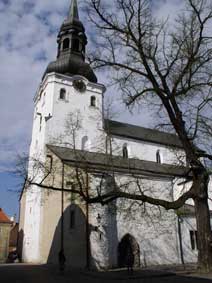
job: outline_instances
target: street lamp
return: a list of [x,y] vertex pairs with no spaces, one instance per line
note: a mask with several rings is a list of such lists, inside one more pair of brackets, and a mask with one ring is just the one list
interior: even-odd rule
[[101,241],[102,235],[102,233],[100,229],[101,221],[102,219],[100,214],[98,212],[97,218],[96,216],[97,224],[98,224],[95,228],[96,231],[99,232],[99,238]]
[[98,225],[99,227],[101,223],[101,217],[99,213],[98,214],[96,218]]

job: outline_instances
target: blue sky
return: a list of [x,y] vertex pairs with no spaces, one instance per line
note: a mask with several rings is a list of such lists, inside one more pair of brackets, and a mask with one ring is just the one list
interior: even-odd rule
[[[10,217],[15,214],[18,214],[18,195],[17,190],[21,181],[14,177],[15,164],[17,155],[28,151],[30,143],[33,111],[33,98],[48,63],[56,58],[56,38],[58,30],[68,11],[71,0],[0,0],[0,72],[0,205]],[[182,1],[175,0],[169,1],[161,0],[157,2],[157,15],[162,16],[173,15],[177,4]],[[117,119],[143,125],[149,121],[142,118],[139,121],[137,115],[132,116],[125,111],[121,111],[125,113]],[[89,26],[86,15],[83,15],[83,22],[86,26],[87,34],[89,35]],[[119,101],[113,101],[115,109],[118,109]],[[104,84],[104,80],[99,75],[99,81]],[[80,7],[84,1],[79,1]],[[87,48],[91,47],[91,41]],[[143,117],[147,117],[144,113]]]

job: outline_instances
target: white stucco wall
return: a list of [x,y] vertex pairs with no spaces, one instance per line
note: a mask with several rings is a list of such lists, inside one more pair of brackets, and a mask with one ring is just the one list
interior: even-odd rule
[[[177,222],[177,216],[173,210],[167,211],[165,209],[147,204],[142,204],[127,200],[118,200],[109,206],[93,205],[91,209],[92,213],[90,220],[92,227],[99,227],[96,231],[91,231],[91,246],[93,262],[99,267],[105,267],[105,268],[117,266],[118,262],[118,245],[126,234],[132,235],[136,240],[140,249],[140,262],[142,267],[144,267],[159,264],[180,264],[180,255]],[[172,179],[151,179],[143,177],[142,178],[143,189],[147,195],[153,195],[156,197],[171,200],[173,199],[173,183]],[[123,184],[130,179],[121,175],[116,177],[116,181]],[[132,193],[137,189],[132,185],[126,190]],[[98,213],[101,217],[101,223],[97,224],[97,219]],[[95,181],[98,185],[98,180]]]
[[[79,113],[80,127],[76,132],[75,141],[75,145],[77,149],[82,149],[82,138],[87,136],[89,141],[89,145],[87,149],[94,152],[106,152],[106,136],[103,127],[103,100],[104,86],[91,83],[81,77],[77,76],[69,77],[52,73],[47,76],[39,90],[35,99],[35,110],[33,128],[33,132],[31,149],[37,152],[40,144],[40,150],[44,151],[43,145],[50,143],[67,146],[73,148],[73,138],[70,134],[71,121],[69,124],[70,117],[69,114],[72,113],[76,120],[77,113]],[[114,155],[122,155],[123,144],[127,144],[130,159],[131,158],[137,158],[143,160],[156,161],[156,152],[160,149],[162,163],[173,164],[179,163],[178,159],[185,160],[182,150],[159,144],[130,139],[122,137],[112,136],[112,151]],[[83,79],[87,87],[85,92],[78,92],[73,86],[73,81],[78,78]],[[59,97],[61,87],[66,90],[66,99],[62,101]],[[93,94],[96,98],[96,107],[90,107],[90,99]],[[40,116],[42,116],[42,126],[40,131]],[[67,123],[69,126],[69,130],[67,130]],[[48,119],[49,115],[52,118]]]
[[[39,89],[35,98],[35,108],[30,156],[45,162],[46,156],[45,144],[51,144],[73,148],[73,139],[70,134],[70,123],[68,132],[66,125],[71,113],[75,115],[79,111],[80,126],[76,133],[75,140],[77,149],[82,149],[82,138],[88,136],[87,150],[95,152],[105,152],[105,143],[106,135],[103,129],[103,120],[102,111],[104,86],[91,83],[81,77],[69,77],[52,73],[47,75]],[[179,263],[179,251],[176,228],[176,221],[174,211],[166,212],[162,209],[158,215],[158,209],[150,207],[145,212],[143,206],[137,208],[133,214],[127,214],[122,212],[123,206],[119,201],[112,209],[101,205],[91,208],[89,216],[91,232],[91,248],[93,264],[99,267],[109,267],[117,265],[117,246],[125,234],[132,233],[140,247],[140,257],[142,266],[157,264]],[[60,220],[59,209],[51,205],[51,199],[55,204],[61,200],[59,194],[50,196],[47,202],[43,202],[41,191],[38,187],[32,187],[26,194],[26,205],[25,214],[23,259],[27,262],[46,262],[50,247],[58,224]],[[112,136],[113,155],[122,155],[123,144],[127,144],[129,151],[129,158],[138,158],[142,160],[156,161],[156,153],[159,149],[162,156],[162,162],[168,164],[177,163],[176,153],[171,147],[140,141]],[[173,183],[171,179],[158,179],[152,180],[143,178],[144,189],[146,194],[168,199],[173,199]],[[86,92],[81,93],[73,88],[73,79],[83,79],[87,87]],[[47,227],[51,211],[54,216],[56,212],[55,221],[51,223],[50,231]],[[90,106],[90,97],[96,95],[97,104],[95,108]],[[59,97],[61,87],[66,90],[66,99],[62,101]],[[67,235],[68,239],[75,239],[78,234],[68,230]],[[116,182],[125,182],[129,176],[119,176]],[[29,167],[29,176],[34,176],[33,161]],[[98,213],[103,217],[100,227],[96,220]],[[38,173],[35,180],[39,182],[43,177],[42,173]],[[84,254],[85,245],[82,238],[81,245]],[[74,263],[80,266],[80,259]],[[58,261],[55,255],[53,262]],[[66,208],[71,204],[67,201]],[[73,251],[71,243],[69,248]],[[178,151],[181,156],[183,151]],[[46,247],[41,251],[41,247]],[[82,264],[85,265],[85,259]],[[115,209],[114,213],[110,212]]]
[[[75,76],[71,78],[70,77],[62,78],[58,78],[53,75],[54,79],[53,84],[54,84],[53,101],[53,110],[52,117],[47,123],[47,131],[45,141],[45,143],[50,143],[62,145],[73,148],[73,139],[70,134],[70,129],[74,126],[70,120],[70,113],[72,113],[75,121],[78,113],[78,117],[80,124],[80,128],[76,132],[75,143],[77,149],[81,149],[82,139],[84,136],[88,136],[91,146],[90,150],[95,151],[101,141],[102,130],[102,99],[104,87],[101,85],[90,83],[85,79],[83,79],[87,87],[85,92],[80,92],[74,89],[73,84],[73,80],[76,80],[78,78],[82,79],[82,77]],[[66,90],[66,99],[62,101],[59,97],[61,87]],[[94,94],[96,98],[96,107],[90,106],[90,99]]]
[[183,151],[182,150],[178,148],[178,149],[160,144],[156,144],[148,142],[130,139],[122,137],[113,136],[112,138],[112,142],[113,154],[116,155],[121,155],[122,157],[122,151],[123,145],[127,145],[129,158],[134,158],[156,162],[156,154],[159,149],[161,157],[161,162],[167,164],[179,164],[179,159],[185,162],[185,159],[183,155]]
[[22,258],[24,262],[33,263],[39,263],[40,261],[40,245],[41,213],[41,189],[36,186],[31,186],[26,193],[26,198],[25,213],[23,229],[23,247]]

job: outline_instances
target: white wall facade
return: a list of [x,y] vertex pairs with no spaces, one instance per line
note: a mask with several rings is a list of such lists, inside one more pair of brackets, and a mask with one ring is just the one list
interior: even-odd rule
[[[93,152],[106,152],[105,143],[107,134],[103,130],[103,96],[105,89],[103,85],[91,83],[81,76],[68,76],[52,73],[47,75],[40,86],[35,98],[35,106],[30,156],[42,162],[46,162],[46,145],[51,144],[69,148],[83,149]],[[158,264],[167,264],[180,263],[180,257],[177,215],[172,211],[168,211],[147,205],[140,206],[136,205],[129,209],[130,202],[119,201],[108,206],[95,205],[90,207],[89,216],[91,252],[91,265],[96,268],[105,268],[117,266],[117,249],[122,238],[129,233],[136,239],[140,249],[140,260],[141,266],[148,266]],[[61,201],[59,193],[48,197],[38,186],[32,186],[26,192],[25,220],[22,228],[24,232],[23,255],[23,262],[46,263],[48,260],[55,231],[59,231],[60,213],[59,205]],[[179,155],[185,163],[182,150],[159,144],[124,138],[112,135],[112,154],[122,156],[123,145],[127,145],[129,158],[133,158],[156,162],[156,152],[160,150],[162,164],[177,164]],[[155,177],[149,178],[141,176],[147,195],[173,200],[177,197],[173,191],[178,181],[173,178]],[[75,263],[77,267],[85,267],[85,258],[86,240],[83,235],[80,241],[80,245],[67,244],[67,249],[70,253],[68,260],[71,266]],[[83,221],[77,231],[71,231],[66,225],[66,236],[67,242],[79,240],[80,231],[84,231]],[[35,175],[33,159],[29,166],[29,177],[35,178],[35,182],[40,182],[44,174],[38,170]],[[75,80],[82,80],[86,86],[86,91],[82,92],[75,89],[73,84]],[[183,237],[185,241],[184,245],[189,251],[189,241],[186,224],[182,224]],[[196,251],[186,252],[186,262],[196,261]],[[79,126],[72,136],[74,126],[71,120],[72,118],[75,123],[78,116]],[[119,175],[117,182],[125,181],[130,177]],[[96,97],[96,107],[90,105],[92,95]],[[60,98],[60,89],[65,89],[65,99]],[[49,263],[57,263],[56,252]],[[73,259],[77,254],[81,254],[82,261]],[[67,198],[65,210],[72,204]],[[97,214],[101,215],[101,224],[97,223]],[[54,220],[48,227],[50,216],[54,215]],[[54,207],[58,201],[58,208]],[[82,209],[81,220],[84,213]]]
[[126,145],[128,149],[128,154],[129,158],[135,158],[137,159],[151,161],[156,162],[156,155],[158,150],[159,150],[161,158],[161,163],[168,164],[179,164],[179,160],[185,164],[185,158],[182,150],[178,148],[171,147],[164,145],[160,144],[156,144],[149,142],[142,141],[125,138],[116,136],[112,136],[112,149],[114,155],[117,155],[122,156],[122,149],[124,145]]
[[[30,145],[28,176],[33,182],[40,183],[45,174],[39,164],[44,164],[46,160],[46,144],[55,144],[74,148],[73,139],[67,131],[67,126],[70,113],[72,113],[76,119],[77,113],[79,112],[80,127],[77,131],[74,141],[77,149],[81,149],[82,137],[88,136],[90,145],[102,140],[102,106],[104,86],[88,82],[85,78],[78,76],[71,77],[60,75],[53,73],[47,75],[40,86],[34,99],[35,107],[33,118],[33,124],[31,146]],[[40,235],[42,234],[43,220],[45,207],[42,202],[42,193],[39,186],[30,186],[26,192],[26,202],[24,214],[25,214],[22,230],[24,231],[22,258],[24,262],[45,262],[46,259],[41,259],[41,242]],[[73,88],[73,80],[83,80],[86,85],[86,91],[82,93]],[[66,95],[65,99],[60,99],[60,92],[61,88],[66,89]],[[90,106],[90,98],[95,95],[96,99],[96,107]]]

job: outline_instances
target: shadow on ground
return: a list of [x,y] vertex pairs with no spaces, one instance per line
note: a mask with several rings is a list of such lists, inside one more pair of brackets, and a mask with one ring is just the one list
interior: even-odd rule
[[76,269],[66,269],[65,273],[60,273],[57,266],[43,265],[6,264],[8,265],[0,265],[0,283],[33,283],[37,282],[42,283],[69,283],[67,282],[76,283],[97,283],[121,282],[148,283],[189,283],[212,282],[212,276],[211,279],[207,279],[191,277],[175,275],[174,273],[162,271],[150,270],[137,270],[130,274],[125,270],[121,270],[102,272],[95,272]]

